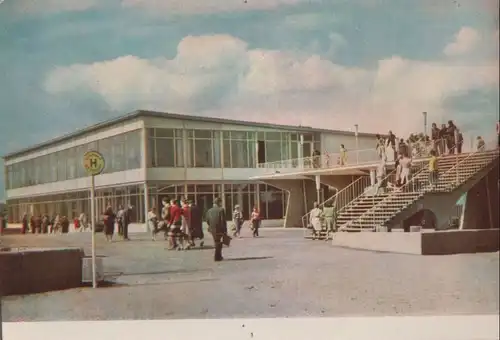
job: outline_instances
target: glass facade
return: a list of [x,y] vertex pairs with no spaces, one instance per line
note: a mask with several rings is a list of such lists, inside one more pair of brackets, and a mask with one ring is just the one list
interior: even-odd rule
[[[196,202],[204,212],[211,207],[215,198],[219,197],[223,198],[226,210],[227,219],[231,220],[231,214],[235,205],[239,204],[243,210],[244,217],[248,220],[252,207],[259,205],[263,219],[282,219],[285,215],[287,193],[268,185],[251,183],[249,184],[206,184],[166,185],[149,188],[149,206],[160,207],[162,198],[175,199],[187,198]],[[58,214],[65,216],[72,220],[77,217],[83,212],[90,216],[90,194],[88,190],[20,199],[7,200],[9,223],[20,223],[24,213],[30,215],[47,214],[52,217]],[[120,205],[132,204],[132,223],[144,223],[144,185],[139,185],[100,189],[96,189],[96,210],[98,214],[103,212],[108,202],[116,209]]]
[[[226,131],[168,129],[160,128],[148,128],[147,157],[148,167],[226,168],[255,168],[258,163],[277,161],[292,158],[297,158],[300,142],[300,134],[289,132]],[[314,149],[320,149],[319,135],[304,134],[304,157],[310,156]]]
[[20,162],[6,166],[7,178],[7,189],[13,189],[35,185],[67,180],[79,178],[87,176],[82,163],[85,152],[92,150],[96,150],[103,154],[106,161],[106,166],[103,173],[109,173],[140,168],[141,164],[141,137],[140,130],[136,130],[127,133],[114,136],[94,142],[89,143]]
[[150,190],[150,205],[160,207],[162,199],[181,199],[186,198],[195,201],[200,208],[205,212],[212,207],[214,199],[218,197],[222,198],[225,206],[227,219],[231,221],[232,211],[237,203],[242,207],[244,217],[248,219],[253,207],[259,205],[263,219],[284,219],[287,200],[287,193],[270,185],[250,183],[246,184],[208,184],[167,185],[155,190]]
[[[303,142],[301,146],[299,133],[276,131],[271,132],[251,131],[221,131],[194,129],[146,128],[146,167],[155,168],[256,168],[258,163],[274,161],[298,157],[299,148],[303,147],[308,150],[319,149],[319,134],[303,134]],[[107,161],[103,174],[141,168],[142,136],[141,129],[81,145],[6,166],[6,189],[13,189],[35,185],[75,179],[87,176],[82,163],[84,152],[97,149]],[[159,190],[153,185],[149,190],[149,206],[159,206],[162,197],[179,198],[186,197],[195,201],[205,210],[211,207],[214,197],[223,197],[229,221],[234,205],[239,204],[243,209],[244,217],[248,218],[253,206],[258,205],[264,219],[282,219],[285,214],[287,197],[285,192],[267,185],[254,183],[238,184],[190,184],[188,179],[187,184],[164,185],[164,190]],[[88,190],[62,194],[46,195],[38,197],[8,200],[10,223],[18,223],[23,213],[34,214],[61,214],[73,218],[82,212],[90,214]],[[131,203],[135,208],[134,222],[144,222],[144,189],[142,185],[101,189],[97,190],[98,212],[103,209],[108,200],[116,207],[120,204]]]
[[[7,200],[9,223],[21,223],[22,216],[26,212],[29,216],[40,214],[47,214],[52,217],[59,213],[62,216],[66,216],[71,220],[79,216],[83,212],[90,216],[90,193],[88,190],[80,191],[61,194],[47,195],[29,198]],[[99,216],[103,211],[109,201],[115,209],[120,205],[130,204],[133,206],[131,219],[133,223],[144,222],[144,195],[143,186],[134,186],[120,187],[100,189],[96,189],[96,210]]]

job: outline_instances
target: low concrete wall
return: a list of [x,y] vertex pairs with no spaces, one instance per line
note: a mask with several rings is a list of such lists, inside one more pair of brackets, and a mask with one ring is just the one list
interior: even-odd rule
[[480,229],[476,230],[458,230],[436,231],[408,232],[397,231],[389,232],[365,232],[353,233],[341,232],[336,234],[332,242],[334,246],[363,250],[412,254],[421,255],[447,255],[467,253],[495,252],[500,250],[500,229]]
[[75,288],[81,286],[82,282],[82,259],[84,255],[83,250],[78,248],[63,249],[25,249],[19,250],[14,248],[10,251],[4,252],[0,252],[0,292],[4,295],[17,295],[38,293],[56,290]]
[[439,231],[423,233],[421,235],[421,255],[444,255],[466,253],[495,252],[500,250],[500,229],[484,229],[480,230],[457,230]]

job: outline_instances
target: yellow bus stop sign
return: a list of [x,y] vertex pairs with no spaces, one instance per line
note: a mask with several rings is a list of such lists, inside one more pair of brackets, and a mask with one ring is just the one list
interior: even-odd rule
[[105,167],[105,160],[103,156],[99,152],[95,151],[89,151],[84,154],[83,160],[83,164],[86,171],[88,175],[93,176],[99,175],[104,169]]

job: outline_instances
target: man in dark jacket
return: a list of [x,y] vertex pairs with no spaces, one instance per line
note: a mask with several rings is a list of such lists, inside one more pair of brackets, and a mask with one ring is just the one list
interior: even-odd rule
[[189,217],[189,226],[191,234],[191,240],[193,244],[195,239],[200,239],[200,247],[203,247],[204,243],[203,222],[202,213],[198,206],[194,202],[190,202]]
[[127,241],[129,240],[128,233],[128,229],[131,219],[132,208],[134,208],[130,205],[129,205],[124,209],[123,218],[122,216],[123,232],[123,239]]
[[206,212],[206,220],[209,227],[209,231],[212,235],[214,240],[215,248],[214,261],[222,261],[223,259],[222,255],[223,239],[226,234],[227,236],[227,225],[224,208],[222,208],[222,200],[218,197],[214,202],[214,206]]

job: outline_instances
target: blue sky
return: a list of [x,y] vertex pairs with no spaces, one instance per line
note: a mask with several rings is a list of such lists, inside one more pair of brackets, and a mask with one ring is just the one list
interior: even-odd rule
[[390,129],[402,134],[421,129],[421,111],[428,111],[431,121],[455,120],[465,135],[492,134],[498,114],[498,0],[465,0],[461,1],[429,0],[246,0],[171,0],[167,1],[147,0],[5,0],[0,6],[0,98],[2,121],[0,128],[0,154],[5,153],[139,108],[249,120],[349,129],[358,122],[362,131],[386,131]]

